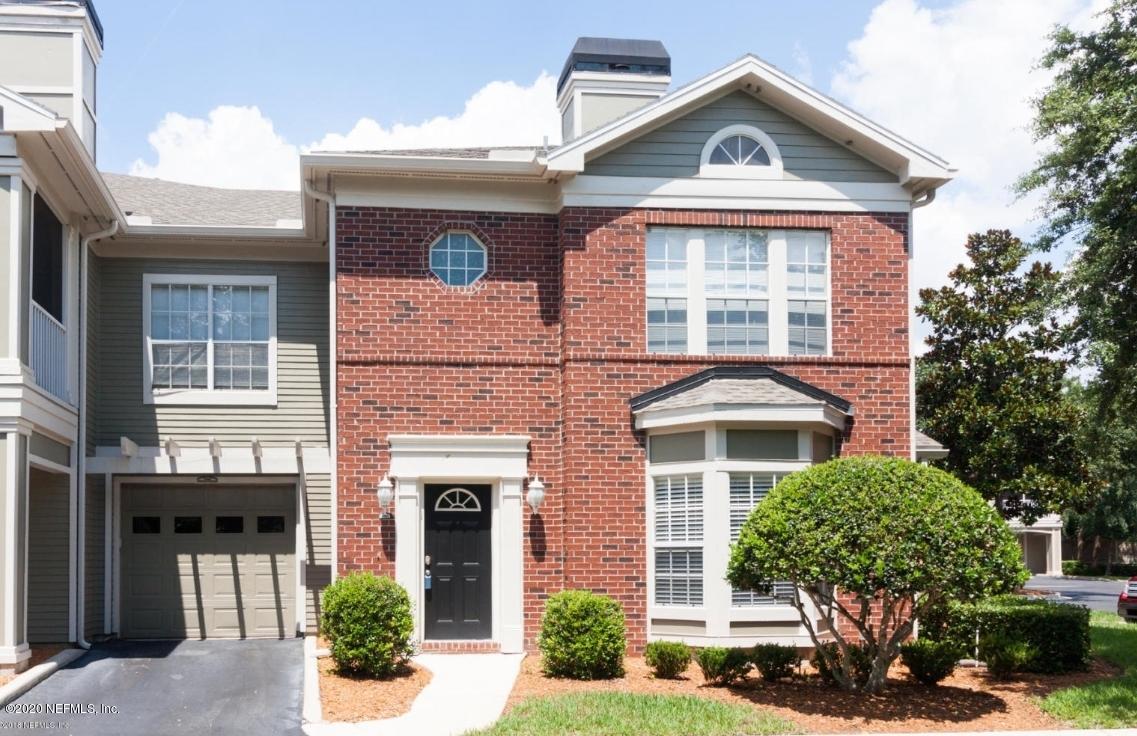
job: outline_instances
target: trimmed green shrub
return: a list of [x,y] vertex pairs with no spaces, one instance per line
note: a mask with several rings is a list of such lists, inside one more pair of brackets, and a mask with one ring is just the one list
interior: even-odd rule
[[1094,577],[1110,575],[1110,576],[1126,578],[1137,575],[1137,563],[1114,563],[1109,566],[1108,572],[1104,563],[1089,563],[1078,560],[1063,560],[1062,565],[1063,575]]
[[689,646],[681,642],[661,641],[652,641],[645,648],[645,662],[650,667],[657,678],[666,679],[675,679],[686,670],[691,661],[691,652]]
[[710,684],[718,686],[726,686],[744,678],[751,667],[750,658],[747,652],[741,648],[707,647],[697,651],[696,659],[704,677]]
[[1029,671],[1039,654],[1035,646],[1014,636],[1000,633],[989,635],[980,642],[979,656],[986,663],[989,673],[1001,679],[1005,679],[1018,672]]
[[[851,661],[855,683],[862,684],[867,681],[872,671],[873,665],[872,653],[862,644],[851,644],[846,647]],[[828,684],[837,684],[837,679],[829,667],[825,659],[816,649],[810,661],[824,682]],[[829,642],[822,645],[833,662],[842,661],[839,645],[835,642]]]
[[323,590],[320,631],[330,644],[330,653],[338,668],[343,672],[374,677],[391,676],[404,666],[413,653],[412,633],[414,628],[409,597],[401,586],[388,577],[378,577],[369,572],[355,572],[338,579]]
[[901,648],[901,660],[909,670],[913,678],[924,685],[934,685],[952,674],[961,656],[961,651],[956,643],[948,642],[937,642],[925,637],[905,644]]
[[623,660],[626,646],[624,613],[620,604],[610,597],[583,590],[567,590],[550,596],[547,602],[538,643],[543,659],[543,669],[547,676],[587,680],[617,678],[624,674]]
[[923,617],[921,632],[930,638],[954,643],[964,652],[975,653],[976,639],[995,637],[1011,638],[1026,643],[1034,653],[1032,660],[1021,665],[1022,671],[1045,673],[1060,673],[1085,670],[1090,662],[1090,611],[1084,607],[1016,596],[998,596],[973,604],[952,603],[938,608]]
[[732,547],[726,578],[736,590],[769,590],[770,581],[789,581],[806,597],[816,602],[828,600],[834,589],[851,598],[871,601],[876,610],[905,611],[909,616],[861,616],[842,607],[823,606],[825,617],[802,616],[801,623],[814,640],[823,637],[848,645],[867,642],[873,667],[864,682],[854,682],[851,670],[830,659],[827,663],[837,684],[847,690],[875,694],[885,686],[888,668],[912,633],[912,620],[922,618],[929,607],[943,599],[973,600],[1018,588],[1029,576],[1022,563],[1022,550],[1004,519],[975,491],[941,470],[899,458],[856,456],[839,458],[792,473],[778,483],[749,515]]
[[756,645],[751,653],[751,660],[759,672],[762,679],[770,682],[786,678],[792,677],[801,660],[796,648],[792,646],[766,643]]

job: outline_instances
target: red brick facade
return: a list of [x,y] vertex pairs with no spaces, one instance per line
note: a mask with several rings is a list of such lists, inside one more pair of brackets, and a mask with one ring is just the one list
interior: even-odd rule
[[[539,516],[526,512],[524,566],[526,643],[532,648],[546,595],[566,587],[590,588],[616,596],[626,608],[630,645],[638,649],[645,640],[647,592],[643,433],[633,431],[628,399],[715,364],[765,364],[852,401],[856,415],[844,438],[843,453],[910,454],[907,214],[756,213],[568,208],[557,215],[478,213],[359,207],[337,211],[337,282],[338,562],[340,570],[369,569],[391,575],[394,570],[394,524],[380,521],[373,489],[389,465],[386,436],[391,433],[514,433],[532,436],[529,470],[546,482],[546,500]],[[660,356],[645,353],[645,236],[648,225],[723,226],[826,229],[831,232],[832,356],[756,359],[752,357]],[[448,226],[473,230],[490,250],[489,274],[469,290],[443,287],[427,270],[427,251],[434,238]]]

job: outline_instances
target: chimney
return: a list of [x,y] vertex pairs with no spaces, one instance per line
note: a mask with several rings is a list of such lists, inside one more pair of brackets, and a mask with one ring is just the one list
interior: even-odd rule
[[581,37],[576,42],[565,64],[558,82],[557,99],[562,118],[562,140],[566,143],[631,112],[663,96],[670,82],[671,65],[669,56],[661,41]]
[[71,121],[91,155],[95,157],[97,120],[96,75],[103,48],[103,31],[92,0],[0,0],[0,84]]

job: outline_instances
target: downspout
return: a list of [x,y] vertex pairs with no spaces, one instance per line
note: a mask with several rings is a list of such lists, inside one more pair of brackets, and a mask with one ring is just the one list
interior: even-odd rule
[[[329,336],[329,410],[328,414],[329,434],[330,526],[330,581],[335,581],[338,565],[338,482],[337,451],[338,444],[337,423],[337,316],[335,227],[336,212],[333,194],[315,188],[308,180],[304,179],[301,184],[304,194],[327,204],[328,234]],[[312,564],[315,560],[307,560],[306,564]]]
[[[916,415],[916,356],[910,345],[910,361],[909,380],[910,402],[910,446],[909,459],[916,461],[915,437],[917,416]],[[935,200],[937,189],[931,188],[923,192],[912,200],[911,205],[912,210],[927,206]],[[908,236],[909,244],[909,260],[914,262],[915,254],[911,212],[910,211]],[[909,309],[909,340],[915,333],[915,318],[913,309]],[[911,304],[914,296],[912,286],[911,269],[909,269],[908,288],[908,299]],[[919,635],[918,621],[912,634],[916,639]]]
[[77,387],[79,401],[76,464],[78,496],[75,526],[77,530],[75,555],[76,559],[76,645],[88,651],[92,646],[85,638],[85,599],[86,495],[85,474],[87,405],[86,392],[87,348],[86,344],[88,312],[87,304],[89,257],[88,252],[91,243],[112,236],[118,231],[119,224],[116,218],[109,227],[80,239],[80,280],[79,301],[80,315],[78,340],[79,364]]

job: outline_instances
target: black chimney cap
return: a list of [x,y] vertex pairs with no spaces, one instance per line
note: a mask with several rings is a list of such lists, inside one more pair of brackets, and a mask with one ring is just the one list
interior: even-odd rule
[[661,42],[657,40],[644,40],[590,37],[579,37],[566,61],[557,85],[558,94],[573,70],[660,75],[671,75],[670,56]]

